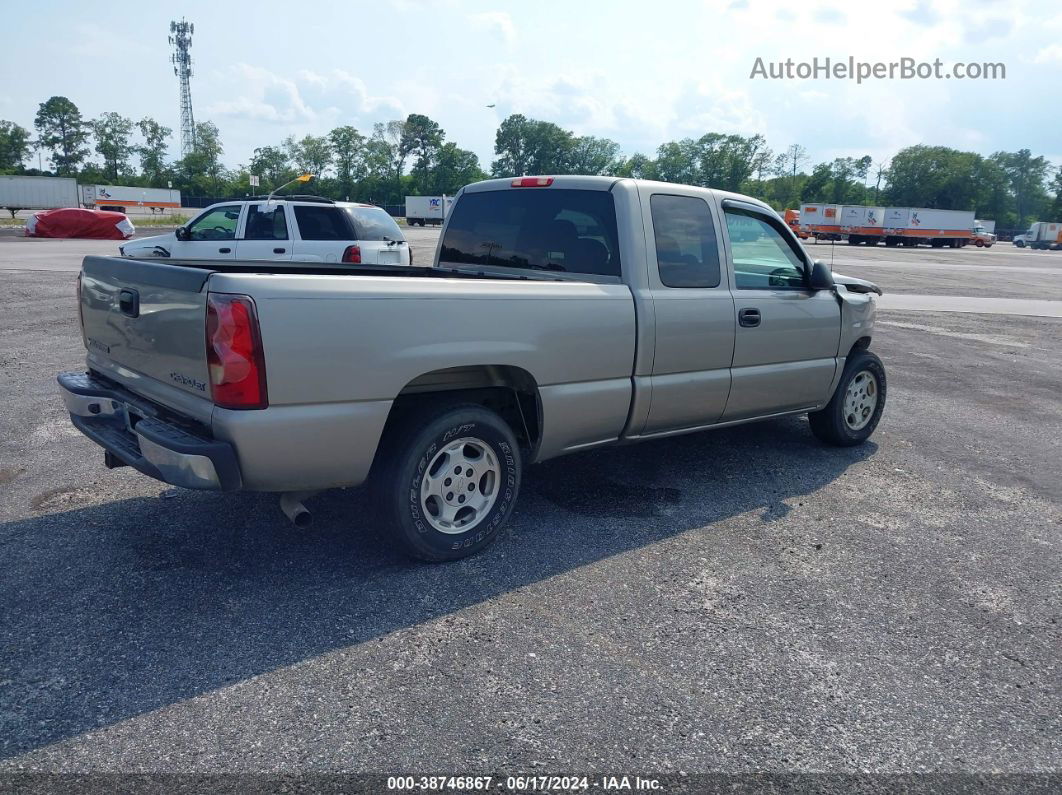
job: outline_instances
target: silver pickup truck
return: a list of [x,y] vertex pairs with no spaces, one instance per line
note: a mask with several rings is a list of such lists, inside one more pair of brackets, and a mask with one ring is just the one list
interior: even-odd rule
[[806,412],[814,435],[833,445],[858,445],[875,430],[886,399],[886,373],[870,350],[877,286],[837,275],[811,259],[777,213],[753,198],[695,187],[607,177],[561,176],[482,181],[462,189],[445,224],[432,267],[357,266],[243,261],[144,260],[88,256],[78,280],[87,371],[59,375],[62,394],[74,425],[104,448],[106,466],[129,466],[167,483],[192,489],[279,491],[283,510],[300,526],[310,520],[303,501],[318,490],[369,483],[379,515],[409,553],[433,561],[461,558],[488,546],[514,509],[525,465],[577,451]]

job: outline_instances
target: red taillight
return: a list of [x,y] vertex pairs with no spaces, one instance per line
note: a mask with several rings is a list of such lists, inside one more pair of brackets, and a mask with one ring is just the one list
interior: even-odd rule
[[361,264],[362,262],[360,246],[354,245],[345,248],[341,262],[353,264]]
[[512,180],[511,187],[543,187],[553,185],[554,177],[523,177]]
[[209,292],[207,302],[207,321],[206,338],[207,356],[213,402],[219,407],[234,409],[262,409],[268,406],[265,366],[259,326],[254,302],[249,296]]

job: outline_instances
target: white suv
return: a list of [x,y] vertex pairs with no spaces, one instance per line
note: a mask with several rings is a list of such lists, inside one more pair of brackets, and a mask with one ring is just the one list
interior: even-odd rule
[[411,251],[397,223],[384,209],[371,205],[336,201],[312,196],[285,196],[268,200],[261,198],[215,204],[202,211],[194,220],[168,234],[131,240],[118,248],[123,256],[136,258],[167,257],[182,259],[238,259],[379,265],[411,265]]

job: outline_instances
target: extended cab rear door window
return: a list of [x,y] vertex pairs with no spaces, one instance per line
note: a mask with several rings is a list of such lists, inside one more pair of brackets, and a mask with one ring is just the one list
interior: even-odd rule
[[311,240],[322,241],[344,241],[354,239],[353,232],[341,210],[333,206],[304,206],[297,205],[293,207],[301,239],[307,241]]
[[491,267],[529,269],[579,275],[619,277],[621,273],[613,195],[609,192],[542,187],[466,193],[455,204],[442,242],[440,264],[468,264]]
[[654,194],[650,200],[659,275],[663,285],[675,288],[708,288],[720,286],[721,272],[715,228],[707,203],[702,199],[689,196]]

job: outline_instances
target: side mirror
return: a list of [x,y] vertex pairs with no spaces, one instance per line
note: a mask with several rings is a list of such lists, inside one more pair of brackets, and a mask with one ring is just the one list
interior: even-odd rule
[[820,261],[814,261],[810,276],[809,285],[812,290],[830,290],[834,288],[835,284],[831,271],[827,265]]
[[175,238],[180,241],[187,241],[189,238],[189,232],[186,226],[179,226],[174,230]]

